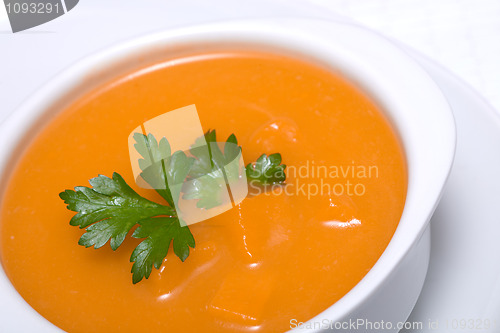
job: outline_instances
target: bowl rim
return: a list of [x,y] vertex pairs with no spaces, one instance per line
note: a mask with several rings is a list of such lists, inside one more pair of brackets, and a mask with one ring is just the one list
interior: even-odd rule
[[[394,127],[401,137],[407,159],[408,175],[408,186],[405,207],[396,231],[384,252],[363,279],[338,301],[307,322],[317,322],[327,318],[332,321],[343,321],[355,308],[364,303],[392,272],[421,237],[440,198],[454,159],[456,134],[453,116],[449,104],[437,85],[423,69],[403,51],[387,39],[369,30],[351,23],[311,19],[250,19],[226,21],[178,28],[147,35],[110,47],[86,57],[64,70],[31,96],[0,125],[0,137],[8,138],[9,145],[0,148],[0,167],[1,201],[9,174],[9,163],[32,128],[43,127],[43,117],[50,118],[51,110],[62,108],[61,102],[79,86],[86,85],[95,88],[97,82],[107,82],[102,73],[112,73],[109,78],[118,77],[116,69],[135,61],[134,68],[141,68],[139,63],[153,54],[173,45],[192,45],[226,43],[236,43],[275,46],[323,61],[334,69],[341,69],[341,75],[361,85],[363,90],[383,104],[382,108],[388,112]],[[17,292],[7,277],[2,265],[0,265],[0,290],[5,291],[5,295],[0,302],[0,308],[31,313],[39,326],[53,332],[58,329],[33,309]],[[414,127],[422,129],[422,120],[429,121],[425,138],[418,142],[418,132]],[[401,70],[411,81],[400,78]],[[404,106],[404,116],[395,112]],[[430,182],[421,181],[425,175]]]

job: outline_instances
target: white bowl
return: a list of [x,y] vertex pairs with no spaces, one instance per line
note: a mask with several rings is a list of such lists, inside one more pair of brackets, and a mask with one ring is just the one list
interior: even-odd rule
[[[408,169],[408,190],[404,211],[396,231],[384,253],[365,277],[341,299],[298,330],[318,332],[331,326],[341,332],[353,331],[353,324],[367,323],[356,330],[369,333],[368,322],[378,331],[384,320],[384,332],[398,332],[398,324],[406,320],[418,297],[426,274],[429,256],[429,235],[428,222],[438,202],[452,164],[455,145],[455,130],[453,117],[447,102],[434,82],[412,59],[390,42],[371,32],[353,25],[314,20],[277,19],[234,21],[191,27],[145,36],[86,58],[61,73],[23,104],[1,127],[0,135],[4,144],[0,149],[0,180],[3,190],[20,146],[34,132],[70,103],[93,88],[119,75],[149,64],[153,64],[171,55],[180,55],[194,50],[249,48],[279,52],[303,57],[341,73],[355,82],[382,107],[398,132],[406,154]],[[56,332],[60,331],[31,308],[15,290],[2,269],[0,270],[0,330],[10,332]]]

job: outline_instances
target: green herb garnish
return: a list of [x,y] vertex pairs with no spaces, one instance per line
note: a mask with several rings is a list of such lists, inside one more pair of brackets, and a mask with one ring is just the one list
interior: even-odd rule
[[152,264],[158,270],[161,266],[168,252],[172,240],[173,242],[173,249],[175,254],[184,262],[189,255],[190,251],[189,247],[195,248],[195,241],[192,234],[187,226],[180,226],[179,220],[175,217],[159,217],[155,218],[149,218],[139,222],[140,225],[131,236],[135,238],[146,238],[134,250],[129,260],[134,262],[132,267],[133,279],[134,284],[142,280],[143,277],[148,278],[152,269]]
[[133,279],[134,284],[150,276],[153,264],[158,270],[167,254],[172,239],[174,243],[174,253],[183,261],[189,256],[189,247],[195,248],[194,239],[188,227],[181,226],[174,209],[170,206],[159,204],[146,199],[135,192],[123,179],[119,174],[115,172],[112,179],[102,175],[90,180],[92,188],[84,187],[75,187],[75,190],[67,190],[59,194],[69,209],[78,213],[69,221],[71,225],[87,229],[77,244],[87,247],[94,246],[95,249],[102,247],[109,241],[111,247],[114,251],[120,246],[131,229],[139,224],[139,226],[131,236],[135,238],[147,238],[135,248],[130,259],[134,263],[132,267]]
[[262,154],[255,163],[250,163],[246,166],[247,178],[247,182],[251,184],[263,186],[268,185],[283,183],[286,178],[285,171],[286,165],[281,164],[282,159],[280,153],[276,153],[268,156],[266,154]]
[[[130,258],[134,284],[150,276],[153,266],[159,270],[173,242],[173,252],[184,262],[190,254],[190,248],[195,248],[195,241],[188,227],[183,224],[176,213],[175,205],[179,198],[197,200],[197,207],[209,209],[220,204],[219,191],[226,185],[225,180],[240,176],[238,167],[227,167],[228,163],[239,156],[241,149],[234,134],[230,136],[222,148],[217,144],[215,131],[208,131],[205,135],[206,146],[202,147],[197,141],[190,150],[191,157],[179,150],[171,154],[171,148],[166,138],[157,141],[153,135],[134,133],[135,148],[142,157],[139,161],[139,166],[142,171],[140,176],[165,199],[166,204],[160,204],[146,199],[133,190],[118,173],[114,172],[112,178],[101,175],[89,180],[91,187],[80,186],[60,193],[60,197],[67,205],[67,209],[78,213],[70,219],[70,225],[86,229],[77,244],[87,247],[101,248],[109,241],[111,247],[114,251],[122,244],[127,234],[136,226],[131,236],[143,240],[134,250]],[[264,154],[254,163],[248,164],[246,168],[247,181],[256,183],[261,186],[285,182],[284,170],[286,166],[281,164],[281,154],[273,154],[268,156]],[[189,179],[191,186],[181,189],[177,186],[171,189],[169,183],[180,184]]]
[[215,130],[210,130],[204,135],[206,146],[200,146],[201,142],[198,140],[189,152],[196,158],[188,175],[191,186],[185,187],[183,191],[183,199],[193,200],[198,199],[196,207],[208,209],[221,205],[222,201],[221,194],[226,187],[227,182],[235,180],[239,177],[239,171],[238,164],[230,163],[239,156],[241,149],[234,134],[230,135],[222,147],[217,143]]

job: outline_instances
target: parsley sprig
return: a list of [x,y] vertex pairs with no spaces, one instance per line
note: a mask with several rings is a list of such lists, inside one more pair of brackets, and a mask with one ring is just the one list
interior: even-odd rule
[[[136,227],[131,237],[144,240],[133,250],[130,260],[133,264],[131,269],[133,284],[138,283],[144,278],[148,279],[152,271],[152,267],[159,269],[168,253],[171,242],[175,255],[182,261],[187,260],[191,248],[195,248],[195,240],[188,226],[181,222],[174,207],[179,198],[197,200],[197,207],[209,209],[220,204],[220,192],[225,185],[220,182],[240,176],[238,167],[230,166],[229,162],[235,159],[240,154],[241,149],[234,134],[228,137],[222,148],[217,143],[215,130],[210,130],[205,135],[206,146],[197,141],[190,150],[191,157],[179,150],[172,154],[170,145],[165,137],[158,141],[152,134],[146,135],[139,133],[134,134],[135,148],[142,158],[138,161],[141,172],[140,177],[157,191],[166,202],[162,204],[151,201],[138,194],[126,183],[122,176],[115,172],[111,178],[103,175],[90,179],[90,187],[78,186],[60,193],[60,197],[66,204],[68,209],[77,213],[70,219],[70,225],[79,227],[86,230],[77,244],[97,249],[109,242],[112,249],[116,250],[123,242],[132,229]],[[284,170],[286,166],[281,164],[281,154],[268,155],[263,154],[255,163],[248,164],[246,168],[247,181],[263,185],[281,183],[285,181]],[[191,186],[184,188],[168,185],[182,183],[188,179]],[[220,170],[225,170],[222,176]]]
[[250,163],[246,166],[247,178],[248,183],[254,183],[257,185],[270,185],[282,183],[284,182],[286,178],[285,172],[286,165],[281,164],[282,159],[280,153],[276,153],[268,156],[266,154],[262,154],[255,163]]

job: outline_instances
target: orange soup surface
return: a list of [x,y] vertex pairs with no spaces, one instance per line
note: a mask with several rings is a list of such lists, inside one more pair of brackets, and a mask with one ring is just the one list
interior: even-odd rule
[[[162,64],[140,70],[107,83],[75,102],[40,131],[20,156],[2,199],[0,230],[1,263],[16,289],[32,307],[52,323],[69,332],[283,332],[290,329],[290,320],[305,322],[335,303],[359,282],[377,261],[395,232],[404,206],[407,182],[405,158],[397,136],[375,103],[345,79],[319,66],[297,59],[274,54],[235,51],[200,54],[167,60]],[[111,176],[115,170],[141,195],[158,202],[162,200],[154,191],[140,188],[134,183],[127,145],[128,135],[140,124],[163,113],[195,103],[204,131],[215,128],[220,142],[234,132],[242,148],[245,162],[255,161],[261,154],[281,153],[287,172],[287,184],[267,193],[247,198],[233,209],[211,219],[189,226],[197,244],[184,264],[170,250],[160,270],[153,269],[149,279],[132,285],[130,255],[140,240],[127,237],[121,247],[113,252],[108,244],[98,250],[77,245],[83,231],[68,224],[74,212],[68,211],[58,195],[61,191],[80,185],[88,186],[88,180],[100,174]]]

